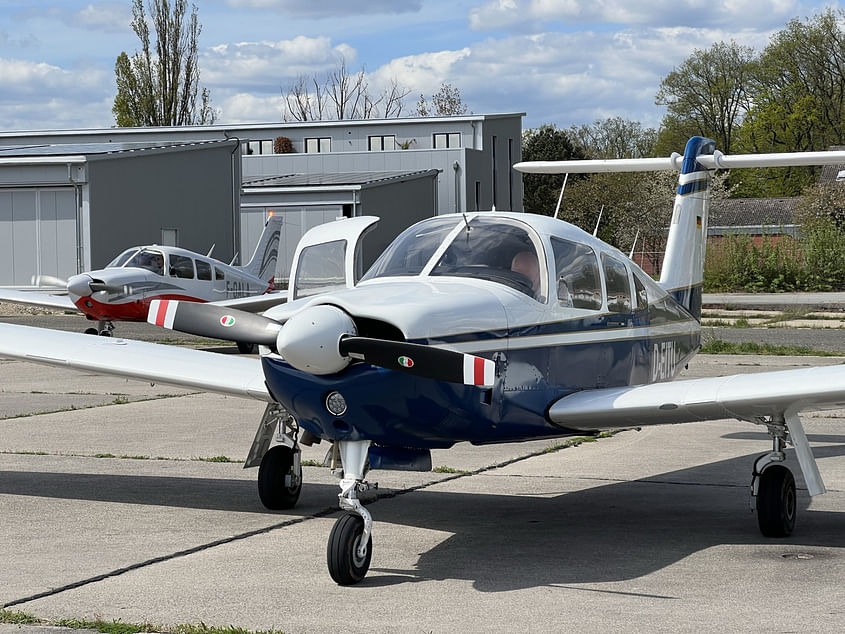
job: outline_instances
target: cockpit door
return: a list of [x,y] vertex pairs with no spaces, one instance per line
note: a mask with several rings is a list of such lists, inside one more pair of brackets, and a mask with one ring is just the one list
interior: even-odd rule
[[380,219],[375,216],[362,216],[351,218],[345,218],[313,227],[302,236],[294,254],[288,291],[288,301],[336,289],[353,287],[363,272],[359,270],[361,261],[360,244],[363,237]]

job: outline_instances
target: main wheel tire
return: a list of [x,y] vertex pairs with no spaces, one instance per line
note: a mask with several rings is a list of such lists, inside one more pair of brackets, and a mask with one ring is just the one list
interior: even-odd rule
[[98,335],[99,333],[97,329],[92,327],[93,328],[87,328],[84,332],[84,334],[93,335]]
[[237,348],[240,354],[254,354],[257,350],[256,344],[243,342],[236,342]]
[[346,513],[338,519],[332,529],[327,546],[327,562],[330,575],[335,582],[340,585],[350,585],[358,583],[364,578],[369,568],[372,552],[372,537],[368,539],[365,556],[359,557],[357,550],[363,534],[364,523],[363,518],[354,513]]
[[797,512],[796,486],[793,475],[789,469],[779,464],[765,469],[759,477],[756,505],[759,527],[763,535],[767,537],[788,537],[794,529]]
[[[258,491],[262,504],[269,510],[281,510],[293,508],[296,504],[301,493],[302,479],[301,466],[298,473],[293,473],[294,451],[285,445],[277,445],[268,450],[263,457],[258,471]],[[285,478],[289,475],[295,476],[297,484],[289,487],[285,485]]]

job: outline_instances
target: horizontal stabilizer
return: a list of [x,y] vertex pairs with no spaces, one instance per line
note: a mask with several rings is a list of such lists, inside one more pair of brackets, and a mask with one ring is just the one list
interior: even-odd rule
[[[612,159],[557,161],[531,161],[515,163],[514,167],[518,172],[540,174],[659,171],[681,171],[684,157],[674,152],[670,157],[661,158]],[[760,167],[803,166],[838,164],[845,164],[845,151],[831,151],[728,155],[723,154],[717,150],[711,154],[700,154],[695,159],[705,169],[730,169]]]

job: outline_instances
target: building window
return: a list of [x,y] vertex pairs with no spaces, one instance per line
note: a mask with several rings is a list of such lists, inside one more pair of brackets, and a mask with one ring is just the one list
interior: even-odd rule
[[272,140],[257,140],[255,141],[250,141],[246,144],[245,153],[248,155],[265,155],[273,153],[273,144]]
[[435,149],[454,148],[461,148],[461,133],[435,133],[433,136],[433,145]]
[[379,136],[368,136],[368,151],[384,151],[395,150],[396,147],[395,142],[395,135],[383,135]]
[[305,149],[306,153],[322,153],[331,152],[331,137],[321,137],[319,138],[305,138]]

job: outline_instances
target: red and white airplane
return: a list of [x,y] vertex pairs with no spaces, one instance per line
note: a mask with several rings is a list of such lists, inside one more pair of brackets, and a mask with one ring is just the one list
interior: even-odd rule
[[[41,276],[34,279],[36,285],[64,288],[66,294],[51,294],[42,292],[0,288],[0,300],[83,313],[87,319],[98,322],[98,326],[86,329],[84,333],[110,336],[114,328],[113,321],[146,321],[150,303],[157,299],[215,303],[221,305],[237,305],[237,299],[273,292],[282,217],[270,215],[251,259],[244,267],[226,264],[211,257],[173,246],[138,246],[127,249],[102,269],[74,275],[66,281],[50,276]],[[277,294],[264,304],[271,305],[284,300]]]
[[302,483],[300,444],[329,441],[340,485],[339,504],[344,511],[328,538],[327,561],[331,576],[338,584],[354,584],[366,577],[373,551],[373,519],[359,499],[368,469],[430,470],[430,450],[465,442],[484,444],[578,435],[604,430],[732,418],[761,426],[771,436],[771,450],[749,465],[759,528],[767,537],[789,536],[797,514],[795,482],[785,448],[791,442],[811,496],[826,491],[799,416],[804,411],[845,408],[845,365],[673,381],[701,344],[701,297],[711,171],[722,168],[845,163],[845,152],[725,156],[709,140],[694,136],[683,154],[659,159],[517,164],[523,172],[680,171],[661,279],[656,282],[623,253],[569,223],[545,216],[495,211],[440,215],[415,224],[397,237],[360,280],[356,276],[356,247],[377,218],[358,217],[321,225],[304,234],[293,257],[288,301],[258,315],[224,306],[158,299],[150,304],[149,321],[175,330],[260,345],[260,358],[243,358],[198,350],[0,324],[0,356],[195,388],[268,402],[245,466],[258,466],[259,498],[270,509],[292,508],[298,501]]

